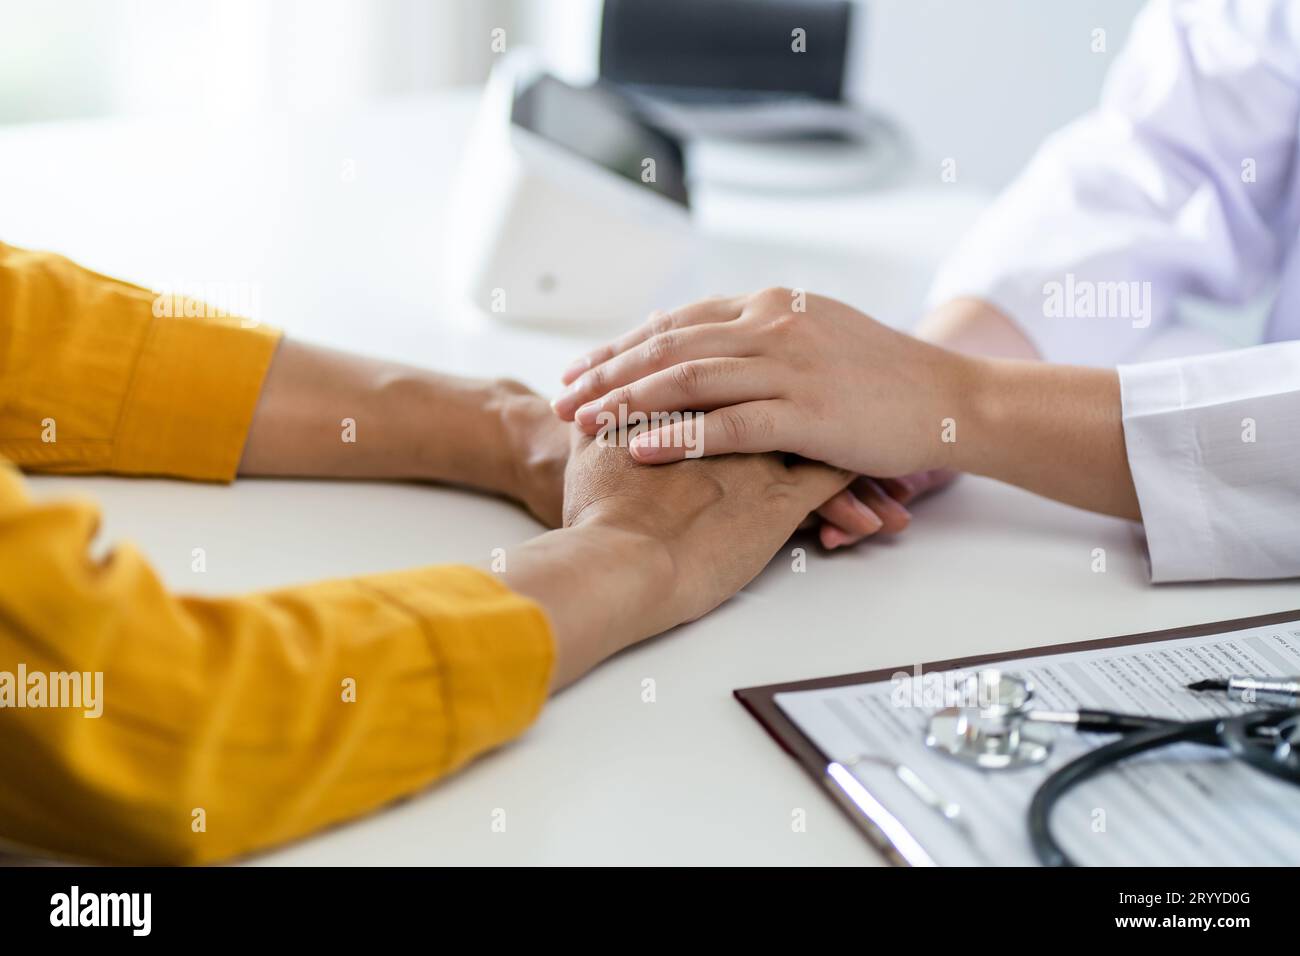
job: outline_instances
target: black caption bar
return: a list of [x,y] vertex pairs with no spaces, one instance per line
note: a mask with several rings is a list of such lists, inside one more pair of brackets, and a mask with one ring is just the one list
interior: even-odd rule
[[621,946],[631,938],[686,939],[666,932],[696,933],[702,922],[741,937],[786,926],[794,934],[849,932],[844,942],[858,949],[879,933],[915,932],[919,945],[951,945],[953,935],[1013,932],[1025,942],[1129,937],[1182,943],[1194,935],[1226,945],[1290,937],[1295,918],[1294,874],[1283,870],[903,870],[883,868],[818,870],[626,869],[609,873],[575,868],[548,873],[519,869],[299,869],[232,867],[175,870],[53,867],[0,867],[0,919],[6,944],[49,941],[89,945],[215,944],[285,942],[297,948],[318,943],[333,946],[404,938],[432,948],[473,940],[492,946],[513,938],[531,945],[552,945],[573,932]]

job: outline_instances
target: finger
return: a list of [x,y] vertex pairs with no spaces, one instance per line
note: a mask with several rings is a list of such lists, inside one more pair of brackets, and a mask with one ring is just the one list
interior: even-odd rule
[[648,415],[688,410],[707,411],[724,406],[777,397],[779,366],[767,359],[729,358],[702,359],[683,363],[651,374],[628,385],[616,388],[578,408],[574,416],[575,422],[588,433],[594,433],[610,415],[618,417],[638,411]]
[[[895,534],[905,529],[910,524],[911,514],[880,487],[873,479],[860,477],[841,495],[834,500],[835,508],[831,510],[825,507],[819,511],[822,518],[837,528],[839,533],[833,536],[836,542],[830,548],[854,544],[875,533]],[[866,531],[845,517],[849,505],[856,506],[872,516],[871,529]]]
[[824,523],[819,527],[818,536],[822,546],[828,550],[832,550],[853,543],[857,539],[832,524]]
[[642,324],[614,341],[589,352],[575,360],[562,374],[562,383],[568,385],[588,370],[640,344],[650,338],[668,331],[737,318],[742,312],[744,297],[723,297],[719,296],[699,301],[670,311],[657,310]]
[[687,414],[682,422],[646,431],[636,436],[628,445],[632,457],[641,463],[658,464],[704,455],[716,455],[740,452],[760,452],[797,449],[789,448],[796,433],[796,416],[792,404],[784,400],[763,400],[721,408],[702,415]]
[[898,501],[884,490],[876,480],[868,477],[860,477],[853,484],[850,490],[861,503],[879,517],[882,522],[881,531],[888,534],[896,534],[906,529],[911,522],[911,513]]
[[901,504],[906,504],[933,491],[937,490],[951,483],[957,477],[957,472],[947,469],[936,469],[928,471],[919,472],[894,478],[878,479],[878,482],[885,492]]
[[741,333],[737,328],[723,324],[711,324],[661,333],[597,366],[582,374],[552,405],[562,419],[571,420],[578,408],[616,389],[661,370],[696,359],[733,356],[743,349],[748,333]]
[[856,496],[851,489],[845,489],[827,501],[817,509],[817,513],[830,525],[839,531],[838,540],[833,544],[827,543],[825,534],[821,536],[825,547],[832,548],[844,544],[853,543],[879,531],[885,526],[883,520]]

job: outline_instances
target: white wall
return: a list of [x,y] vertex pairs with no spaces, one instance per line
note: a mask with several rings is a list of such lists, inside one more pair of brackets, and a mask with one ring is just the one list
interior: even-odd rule
[[[929,162],[952,156],[957,162],[958,180],[998,187],[1011,178],[1044,135],[1095,104],[1106,68],[1120,49],[1142,0],[872,0],[866,4],[868,35],[865,74],[856,81],[869,100],[886,108],[909,127]],[[1092,53],[1093,29],[1105,29],[1106,53]]]
[[517,8],[535,0],[40,0],[0,0],[0,122],[166,111],[240,113],[270,109],[292,111],[331,109],[379,96],[416,92],[481,81],[494,57],[489,45],[491,29],[501,25],[522,43],[515,28]]

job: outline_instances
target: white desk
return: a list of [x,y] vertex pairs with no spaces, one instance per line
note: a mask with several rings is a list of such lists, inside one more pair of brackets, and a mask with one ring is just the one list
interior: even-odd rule
[[[917,508],[914,527],[898,539],[826,556],[810,545],[807,572],[797,575],[782,555],[741,595],[708,618],[627,652],[554,700],[528,734],[431,791],[383,813],[261,858],[270,863],[871,863],[879,859],[832,805],[730,697],[736,687],[1174,626],[1300,606],[1295,583],[1150,587],[1139,545],[1126,523],[1088,515],[984,480],[968,479]],[[261,282],[267,319],[302,337],[460,372],[512,375],[550,393],[563,364],[590,340],[505,328],[465,313],[440,290],[439,218],[468,111],[463,95],[391,104],[364,114],[218,128],[187,121],[54,124],[0,131],[0,241],[56,249],[98,269],[146,283],[199,279]],[[173,588],[216,593],[455,560],[478,562],[539,530],[525,515],[505,503],[445,489],[373,484],[247,481],[228,487],[102,478],[41,478],[32,482],[38,496],[87,494],[104,503],[106,540],[133,538]],[[978,199],[938,184],[849,199],[757,202],[704,196],[699,212],[712,231],[844,243],[862,255],[850,271],[821,255],[730,254],[720,260],[718,283],[704,293],[778,282],[834,292],[883,317],[902,321],[914,315],[927,273],[978,205]],[[207,550],[207,574],[190,572],[190,551]],[[1107,573],[1091,572],[1093,548],[1107,549]],[[641,702],[645,678],[656,681],[656,703]],[[807,811],[806,833],[791,830],[796,807]],[[506,810],[506,832],[491,830],[497,808]]]

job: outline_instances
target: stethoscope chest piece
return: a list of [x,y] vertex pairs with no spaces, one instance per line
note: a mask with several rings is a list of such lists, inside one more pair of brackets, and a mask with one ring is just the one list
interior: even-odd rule
[[1054,735],[1052,728],[1034,725],[1024,719],[1034,689],[1027,680],[986,669],[973,676],[965,689],[977,703],[973,706],[947,707],[932,714],[928,722],[925,740],[926,746],[976,768],[987,770],[1006,770],[1039,765],[1050,757]]

